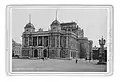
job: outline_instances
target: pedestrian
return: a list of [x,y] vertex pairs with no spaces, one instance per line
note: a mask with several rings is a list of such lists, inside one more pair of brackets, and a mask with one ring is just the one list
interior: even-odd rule
[[76,65],[78,61],[76,58]]

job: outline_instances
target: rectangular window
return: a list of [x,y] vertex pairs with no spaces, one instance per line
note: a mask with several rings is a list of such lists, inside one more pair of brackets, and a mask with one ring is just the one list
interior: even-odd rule
[[37,37],[33,37],[33,46],[37,46]]
[[44,43],[47,48],[48,45],[48,37],[46,35],[44,38]]
[[32,46],[32,37],[29,37],[29,46]]
[[28,37],[25,37],[25,45],[28,45]]
[[42,46],[42,37],[40,35],[38,38],[38,46]]
[[64,36],[59,37],[61,38],[60,41],[60,46],[64,48],[66,47],[66,37]]

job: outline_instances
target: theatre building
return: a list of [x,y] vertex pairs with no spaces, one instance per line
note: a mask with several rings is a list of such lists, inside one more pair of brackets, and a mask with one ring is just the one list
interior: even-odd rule
[[[86,55],[83,57],[87,57],[85,56],[90,54],[89,53],[90,47],[91,49],[93,48],[88,45],[90,44],[91,46],[91,41],[89,41],[87,37],[84,37],[84,33],[83,29],[82,29],[78,26],[76,22],[71,22],[61,23],[56,19],[51,23],[50,28],[50,30],[46,31],[40,28],[39,29],[38,31],[35,31],[35,27],[34,26],[29,19],[28,25],[27,23],[24,28],[24,32],[22,34],[22,56],[34,57],[38,58],[42,57],[53,58],[77,58],[75,57],[79,58],[83,55]],[[87,49],[86,47],[87,45]],[[82,53],[81,51],[82,49]]]

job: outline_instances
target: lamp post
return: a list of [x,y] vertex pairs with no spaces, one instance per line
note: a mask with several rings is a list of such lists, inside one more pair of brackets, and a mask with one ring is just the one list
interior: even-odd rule
[[104,63],[105,59],[104,46],[106,41],[107,40],[103,39],[103,35],[101,39],[99,39],[100,50],[99,53],[99,62],[97,63]]

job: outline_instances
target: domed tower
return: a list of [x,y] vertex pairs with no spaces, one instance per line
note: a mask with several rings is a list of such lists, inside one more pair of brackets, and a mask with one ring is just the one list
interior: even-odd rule
[[56,18],[52,23],[50,26],[51,26],[51,31],[60,31],[61,29],[60,23],[57,19],[57,9],[56,12]]
[[30,23],[26,24],[25,28],[24,26],[25,32],[30,33],[30,32],[34,32],[35,31],[35,27],[34,26],[31,22],[31,15],[29,15],[29,22]]
[[24,28],[24,32],[22,34],[22,46],[24,47],[30,45],[32,44],[30,43],[29,45],[29,42],[31,42],[31,36],[32,32],[35,32],[35,28],[33,24],[31,22],[31,15],[29,15],[29,20],[28,24],[26,24]]

